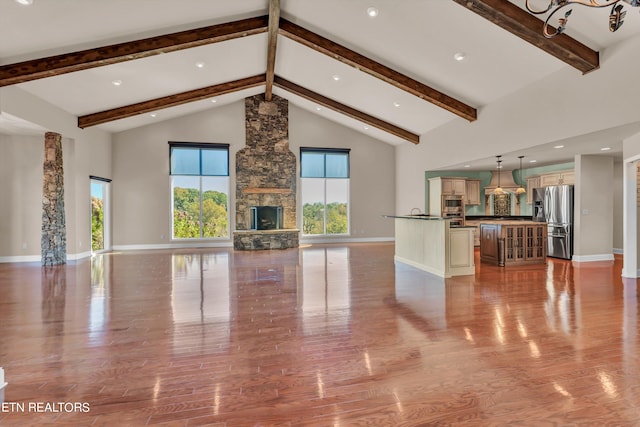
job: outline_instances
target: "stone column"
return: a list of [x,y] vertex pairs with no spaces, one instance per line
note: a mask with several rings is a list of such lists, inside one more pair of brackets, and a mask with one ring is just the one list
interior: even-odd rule
[[63,170],[62,141],[61,135],[53,132],[46,132],[45,141],[43,188],[42,204],[43,203],[41,246],[42,265],[57,265],[66,263],[66,233],[64,199]]

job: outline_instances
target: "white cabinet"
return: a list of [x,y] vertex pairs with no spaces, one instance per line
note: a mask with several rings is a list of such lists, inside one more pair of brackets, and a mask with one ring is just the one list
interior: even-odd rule
[[561,171],[563,172],[558,172],[546,174],[540,176],[540,185],[541,187],[553,185],[571,184],[575,184],[575,175],[574,171]]
[[465,181],[466,186],[465,197],[465,201],[466,205],[480,205],[481,200],[480,197],[480,180],[469,179]]
[[527,198],[526,203],[528,204],[532,204],[533,202],[533,189],[541,187],[540,180],[540,176],[535,176],[537,177],[531,177],[527,178],[527,184],[526,188],[527,192]]

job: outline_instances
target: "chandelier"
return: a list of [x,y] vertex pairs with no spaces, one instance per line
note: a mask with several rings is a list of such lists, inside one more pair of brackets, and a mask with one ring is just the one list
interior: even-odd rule
[[564,9],[568,6],[578,5],[595,8],[600,8],[611,7],[609,19],[609,30],[613,32],[617,31],[622,25],[626,12],[622,3],[626,3],[633,7],[640,7],[640,0],[549,0],[546,9],[538,9],[530,5],[533,0],[526,0],[525,7],[531,13],[539,15],[549,13],[544,23],[543,30],[544,37],[552,38],[564,32],[569,17],[573,9],[566,10],[563,17],[558,18],[558,27],[550,26],[549,22],[558,12]]

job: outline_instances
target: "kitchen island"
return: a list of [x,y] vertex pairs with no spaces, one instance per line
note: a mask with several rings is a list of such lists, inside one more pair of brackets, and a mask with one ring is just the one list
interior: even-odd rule
[[395,261],[404,263],[444,278],[455,276],[475,274],[473,235],[473,227],[451,227],[451,219],[434,216],[422,215],[386,216],[395,219]]
[[547,253],[547,223],[517,220],[488,220],[480,223],[480,261],[501,266],[535,264],[545,264]]

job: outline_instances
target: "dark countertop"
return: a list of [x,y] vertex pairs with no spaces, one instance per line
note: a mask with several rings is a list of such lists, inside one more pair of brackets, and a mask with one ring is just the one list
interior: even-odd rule
[[532,215],[522,216],[493,216],[489,215],[481,216],[466,215],[464,220],[481,221],[493,221],[497,220],[500,221],[504,220],[515,221],[532,221]]
[[416,214],[412,215],[383,215],[384,217],[389,218],[402,218],[409,219],[430,220],[443,220],[452,219],[450,218],[446,218],[438,216],[432,216],[425,214]]

